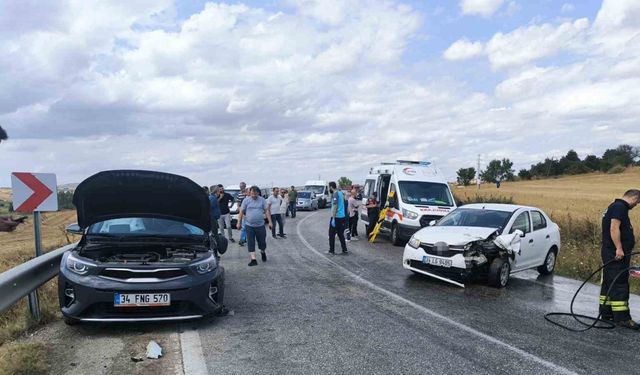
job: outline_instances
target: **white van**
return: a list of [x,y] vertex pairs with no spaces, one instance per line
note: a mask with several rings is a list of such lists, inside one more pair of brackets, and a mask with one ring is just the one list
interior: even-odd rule
[[448,184],[443,174],[429,162],[399,160],[394,163],[384,163],[371,168],[366,178],[362,194],[363,203],[360,213],[361,220],[368,225],[369,221],[366,205],[367,200],[376,192],[381,211],[386,206],[389,192],[394,190],[396,198],[388,200],[389,209],[381,228],[381,233],[388,233],[394,245],[401,245],[405,242],[420,228],[428,226],[431,221],[438,220],[456,208],[455,200]]
[[229,185],[225,187],[225,192],[230,194],[233,198],[233,202],[230,205],[231,222],[232,228],[235,228],[237,224],[237,220],[239,212],[239,203],[237,200],[238,195],[240,192],[240,185]]
[[330,196],[328,184],[326,181],[318,180],[310,180],[306,182],[303,191],[309,191],[314,193],[318,201],[318,208],[325,208],[330,202]]

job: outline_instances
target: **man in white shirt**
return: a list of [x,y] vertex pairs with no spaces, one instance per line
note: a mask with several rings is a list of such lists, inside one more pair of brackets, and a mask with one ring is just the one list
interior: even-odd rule
[[273,238],[277,240],[276,233],[276,222],[279,228],[279,232],[278,236],[282,238],[286,238],[284,231],[282,218],[280,212],[280,207],[282,203],[282,199],[280,196],[279,188],[275,187],[272,190],[272,194],[267,200],[267,204],[271,214],[271,221],[273,225],[271,229]]

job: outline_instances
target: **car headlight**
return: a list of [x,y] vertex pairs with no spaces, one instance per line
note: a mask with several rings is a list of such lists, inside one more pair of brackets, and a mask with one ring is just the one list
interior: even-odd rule
[[199,275],[200,274],[204,274],[208,273],[212,271],[216,268],[217,264],[216,260],[214,256],[212,256],[202,261],[194,264],[193,267]]
[[69,254],[66,260],[66,267],[71,271],[77,274],[81,275],[85,275],[89,273],[91,269],[95,268],[95,265],[85,261],[79,259],[73,256],[73,254]]
[[408,245],[415,249],[416,249],[420,248],[421,242],[421,241],[416,238],[413,236],[412,236],[408,243]]
[[409,219],[414,220],[418,218],[419,214],[412,211],[407,210],[403,208],[402,211],[403,216]]

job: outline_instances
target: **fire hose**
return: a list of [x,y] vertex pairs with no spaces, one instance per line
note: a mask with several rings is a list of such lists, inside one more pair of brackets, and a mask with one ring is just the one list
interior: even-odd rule
[[[617,326],[611,321],[601,319],[601,313],[596,317],[575,313],[573,308],[575,300],[582,289],[594,276],[608,265],[619,260],[614,259],[606,263],[596,270],[585,280],[582,283],[573,296],[570,305],[570,312],[552,312],[545,314],[544,318],[551,323],[555,325],[573,332],[584,332],[593,328],[600,329],[612,329]],[[631,266],[620,271],[616,275],[607,291],[604,302],[605,306],[609,300],[609,296],[617,280],[624,275],[626,277],[640,278],[640,267],[635,266]],[[553,316],[570,316],[585,328],[577,329],[553,320]],[[640,254],[640,252],[634,252],[624,256],[632,257]]]

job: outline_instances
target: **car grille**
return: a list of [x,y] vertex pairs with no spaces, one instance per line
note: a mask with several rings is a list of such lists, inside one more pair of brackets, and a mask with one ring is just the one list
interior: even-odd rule
[[427,227],[432,220],[436,220],[437,221],[442,218],[442,216],[434,215],[423,215],[420,219],[420,223],[421,227]]
[[149,318],[156,317],[175,316],[197,314],[205,314],[202,310],[192,303],[188,301],[174,301],[168,306],[146,307],[116,307],[111,303],[103,302],[92,305],[90,310],[85,313],[89,316],[104,318]]
[[426,254],[444,257],[451,257],[458,254],[462,254],[462,252],[453,250],[437,251],[433,245],[432,244],[428,244],[422,243],[420,246]]
[[178,268],[156,269],[138,269],[116,268],[107,268],[102,270],[100,275],[111,279],[124,280],[149,279],[153,278],[162,281],[173,279],[187,275],[186,271]]

